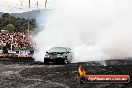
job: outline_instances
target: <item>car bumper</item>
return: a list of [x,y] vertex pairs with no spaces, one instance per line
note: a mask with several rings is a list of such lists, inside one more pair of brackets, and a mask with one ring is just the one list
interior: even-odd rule
[[54,59],[48,58],[44,58],[44,62],[56,62],[54,63],[64,62],[66,58],[52,58]]

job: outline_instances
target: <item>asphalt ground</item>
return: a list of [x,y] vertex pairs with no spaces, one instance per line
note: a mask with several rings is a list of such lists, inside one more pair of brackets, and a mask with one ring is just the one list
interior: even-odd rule
[[104,83],[82,84],[78,84],[77,79],[78,72],[78,68],[81,64],[86,71],[86,74],[93,74],[97,75],[101,74],[129,74],[132,80],[132,61],[126,60],[122,61],[118,60],[111,61],[107,61],[107,65],[102,65],[97,62],[90,62],[78,63],[74,63],[66,65],[57,65],[53,64],[47,65],[43,64],[43,62],[31,61],[18,60],[14,60],[6,58],[2,58],[1,60],[0,58],[0,88],[132,88],[132,84],[131,80],[130,82],[126,84],[120,83]]

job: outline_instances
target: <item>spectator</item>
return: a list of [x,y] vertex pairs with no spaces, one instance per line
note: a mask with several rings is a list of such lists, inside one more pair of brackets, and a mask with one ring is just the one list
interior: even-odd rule
[[0,33],[0,41],[1,39],[0,44],[0,49],[4,48],[2,49],[6,51],[7,50],[21,49],[23,49],[34,48],[31,46],[33,46],[30,40],[29,34],[26,32],[11,32],[13,33],[3,32],[5,33]]

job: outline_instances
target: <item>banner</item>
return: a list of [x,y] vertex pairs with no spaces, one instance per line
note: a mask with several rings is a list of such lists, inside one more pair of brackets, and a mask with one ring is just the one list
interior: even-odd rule
[[28,57],[28,56],[30,52],[29,50],[19,50],[18,58],[19,57]]

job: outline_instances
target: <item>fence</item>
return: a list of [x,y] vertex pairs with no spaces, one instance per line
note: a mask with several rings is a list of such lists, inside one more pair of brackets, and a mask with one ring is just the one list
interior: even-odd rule
[[6,53],[2,50],[0,50],[0,58],[30,58],[28,57],[32,58],[33,56],[34,51],[33,50],[29,50],[23,49],[22,50],[12,51],[13,50],[8,50]]

